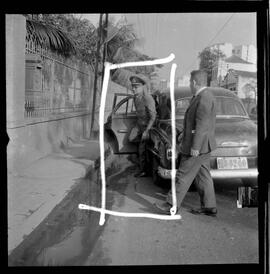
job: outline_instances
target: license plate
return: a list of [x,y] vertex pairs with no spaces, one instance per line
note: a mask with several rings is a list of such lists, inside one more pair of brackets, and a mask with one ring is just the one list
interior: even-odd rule
[[245,157],[218,157],[217,160],[217,168],[220,169],[230,169],[228,170],[235,169],[248,169],[248,165],[247,158]]

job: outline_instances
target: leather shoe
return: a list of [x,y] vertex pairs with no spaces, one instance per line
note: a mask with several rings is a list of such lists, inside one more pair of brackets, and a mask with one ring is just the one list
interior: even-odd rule
[[136,177],[147,177],[147,173],[143,171],[141,172],[140,172],[134,175]]
[[193,209],[192,208],[191,213],[196,214],[201,214],[215,217],[217,214],[217,210],[214,206],[214,208],[207,208]]
[[164,212],[162,213],[170,214],[170,210],[172,206],[168,203],[166,202],[162,203],[154,203],[154,205],[158,210]]

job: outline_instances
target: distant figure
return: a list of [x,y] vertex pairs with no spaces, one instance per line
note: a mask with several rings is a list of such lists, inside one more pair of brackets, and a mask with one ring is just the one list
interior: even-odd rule
[[131,86],[135,96],[134,101],[137,117],[137,123],[135,127],[131,131],[129,137],[129,142],[139,142],[138,150],[140,166],[140,172],[134,175],[137,177],[143,177],[147,176],[146,168],[147,170],[146,161],[146,142],[149,138],[149,131],[153,124],[156,118],[156,111],[155,102],[153,98],[150,94],[147,85],[147,81],[143,75],[136,75],[130,77]]
[[[193,97],[190,102],[190,104],[186,111],[183,124],[184,128],[183,132],[182,141],[180,147],[181,158],[179,167],[176,173],[176,186],[177,210],[178,210],[190,186],[195,178],[195,185],[200,196],[201,208],[190,211],[195,214],[204,214],[214,216],[217,214],[215,193],[214,190],[213,181],[210,172],[210,154],[216,147],[215,134],[216,106],[215,99],[206,86],[207,82],[207,73],[201,70],[196,70],[191,72],[190,83],[190,87]],[[158,209],[169,214],[172,203],[172,193],[169,191],[166,202],[162,204],[154,204]]]

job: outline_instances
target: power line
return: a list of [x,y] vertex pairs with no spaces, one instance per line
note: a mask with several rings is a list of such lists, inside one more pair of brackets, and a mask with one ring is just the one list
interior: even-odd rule
[[[144,43],[146,41],[146,37],[147,31],[146,33],[145,23],[144,16],[141,14],[139,14],[139,16],[141,19],[142,33],[143,39],[144,37]],[[145,48],[143,43],[143,48],[145,53]]]
[[225,27],[235,14],[234,12],[230,17],[225,23],[215,36],[208,44],[206,47],[210,45],[219,34]]
[[[218,31],[216,34],[208,43],[204,48],[206,48],[210,46],[210,45],[216,38],[225,27],[229,22],[235,14],[236,13],[233,13],[222,26]],[[184,75],[191,69],[199,57],[196,57],[192,64],[192,66],[191,64],[185,72]]]
[[[137,15],[138,29],[139,34],[142,40],[143,36],[142,29],[142,24],[138,13]],[[145,51],[144,42],[143,40],[142,45],[144,51]]]
[[156,57],[157,53],[157,48],[159,39],[158,41],[158,31],[159,19],[159,15],[157,12],[156,17],[156,31],[155,40],[156,40],[154,52],[154,56]]

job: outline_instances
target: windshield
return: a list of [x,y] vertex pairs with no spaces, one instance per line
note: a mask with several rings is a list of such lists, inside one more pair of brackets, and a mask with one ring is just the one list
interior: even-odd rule
[[[248,116],[244,108],[240,102],[233,98],[229,97],[215,97],[216,99],[216,111],[217,117],[231,116],[244,117]],[[185,112],[189,105],[189,102],[191,98],[187,98],[183,98],[176,101],[176,115],[180,116],[184,116]]]

